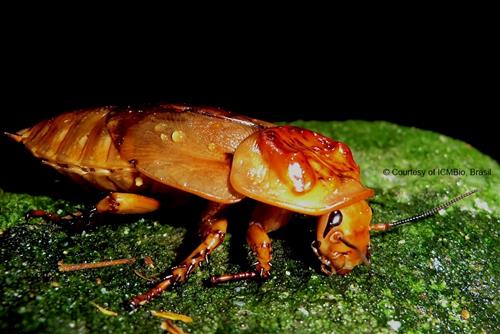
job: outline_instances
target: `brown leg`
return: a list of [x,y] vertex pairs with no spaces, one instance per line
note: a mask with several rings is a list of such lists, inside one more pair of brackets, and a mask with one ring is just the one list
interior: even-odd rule
[[278,229],[286,224],[289,220],[291,213],[287,210],[274,207],[263,204],[259,204],[255,210],[247,232],[247,242],[252,250],[257,259],[254,271],[231,274],[211,277],[212,284],[216,284],[229,281],[248,279],[259,277],[264,279],[270,276],[272,253],[272,242],[267,233]]
[[31,210],[27,212],[25,216],[27,220],[34,218],[41,218],[48,222],[55,223],[60,223],[64,227],[72,228],[78,229],[84,227],[89,227],[95,223],[97,213],[95,207],[94,207],[89,210],[84,211],[86,212],[78,211],[74,212],[74,213],[61,216],[55,213],[44,211],[46,210]]
[[31,210],[26,215],[26,219],[35,218],[42,218],[47,221],[55,223],[62,223],[66,226],[81,226],[88,226],[93,224],[99,214],[143,214],[152,212],[159,209],[160,203],[155,199],[136,194],[112,192],[93,207],[85,212],[78,211],[64,216],[42,210]]
[[127,306],[132,309],[144,304],[162,293],[172,285],[183,283],[187,280],[189,276],[203,261],[207,261],[209,255],[223,242],[227,227],[227,220],[223,218],[218,217],[218,215],[226,205],[211,202],[208,208],[204,213],[200,225],[200,234],[203,239],[200,245],[178,266],[171,269],[171,273],[154,287],[145,293],[134,297],[128,302]]
[[272,242],[263,226],[259,223],[251,222],[249,227],[247,231],[247,242],[252,250],[254,255],[257,259],[257,262],[255,266],[255,271],[259,274],[261,278],[268,278],[270,275],[272,255]]
[[129,193],[113,192],[97,203],[96,210],[99,213],[126,214],[145,214],[155,211],[160,208],[160,203],[158,200],[137,194]]

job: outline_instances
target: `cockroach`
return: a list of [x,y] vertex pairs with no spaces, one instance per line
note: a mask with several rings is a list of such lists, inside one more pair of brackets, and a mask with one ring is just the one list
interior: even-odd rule
[[[127,303],[132,310],[158,296],[169,287],[186,282],[189,276],[223,241],[228,223],[224,215],[225,209],[247,197],[255,201],[256,205],[246,232],[246,239],[257,260],[251,271],[211,277],[212,283],[255,278],[268,278],[271,272],[272,244],[268,234],[286,225],[293,213],[317,216],[316,240],[311,245],[321,264],[321,270],[327,275],[345,275],[358,265],[369,262],[370,231],[382,231],[432,215],[474,192],[470,191],[438,207],[415,216],[391,223],[371,225],[372,211],[367,201],[375,192],[361,184],[360,169],[347,145],[312,131],[292,126],[281,126],[231,113],[217,108],[166,104],[156,104],[142,108],[122,107],[104,107],[65,113],[8,136],[25,145],[36,158],[76,181],[109,192],[92,210],[93,214],[145,214],[159,209],[161,203],[151,196],[168,193],[174,196],[189,193],[206,199],[208,203],[198,225],[202,242],[185,260],[162,276],[155,286],[145,293],[134,297]],[[31,214],[51,220],[72,219],[78,216],[60,216],[35,209]]]

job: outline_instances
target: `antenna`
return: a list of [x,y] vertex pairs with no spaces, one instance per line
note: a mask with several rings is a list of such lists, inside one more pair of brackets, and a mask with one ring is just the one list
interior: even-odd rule
[[389,223],[384,223],[371,225],[370,228],[371,231],[386,231],[395,227],[421,220],[434,215],[440,211],[445,209],[449,207],[459,201],[474,194],[479,190],[471,190],[450,200],[450,201],[444,203],[432,209],[423,212],[411,217],[399,220]]

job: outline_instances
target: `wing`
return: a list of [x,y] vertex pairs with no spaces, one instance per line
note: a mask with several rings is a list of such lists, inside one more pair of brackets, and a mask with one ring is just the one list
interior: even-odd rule
[[350,149],[342,143],[308,130],[290,126],[281,126],[262,130],[252,135],[243,141],[235,152],[230,179],[232,185],[238,192],[256,200],[297,212],[313,215],[320,215],[369,197],[373,195],[373,191],[363,186],[360,181],[360,173],[359,168],[353,159]]
[[229,181],[230,168],[234,151],[242,141],[254,132],[269,124],[248,118],[236,116],[216,108],[197,108],[175,105],[157,105],[141,109],[129,109],[111,112],[107,121],[107,127],[122,158],[132,162],[140,172],[159,182],[220,203],[234,203],[245,197],[233,189]]

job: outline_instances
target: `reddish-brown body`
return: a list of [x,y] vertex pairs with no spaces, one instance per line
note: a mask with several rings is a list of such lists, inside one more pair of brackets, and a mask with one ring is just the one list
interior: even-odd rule
[[[189,275],[223,240],[228,222],[221,215],[226,206],[248,197],[262,203],[257,205],[247,231],[247,241],[257,258],[257,264],[254,271],[215,278],[213,282],[269,276],[272,256],[271,240],[267,234],[285,225],[293,212],[320,216],[319,225],[325,231],[324,222],[334,210],[341,210],[374,194],[361,184],[359,170],[348,147],[344,144],[308,130],[287,126],[277,127],[270,123],[232,114],[216,108],[201,108],[178,105],[152,105],[142,109],[107,107],[66,113],[9,136],[24,144],[37,158],[76,181],[112,193],[96,204],[96,213],[113,213],[118,214],[145,213],[157,210],[160,204],[156,199],[143,196],[161,193],[183,191],[208,199],[209,205],[201,220],[200,232],[204,240],[185,261],[153,289],[133,299],[131,305],[138,306],[159,294],[171,285],[185,281]],[[366,236],[371,215],[369,210],[363,214],[363,222],[355,233],[345,235],[345,239],[331,238],[322,234],[317,242],[324,244],[315,250],[323,265],[325,273],[345,273],[364,260],[368,240]],[[37,210],[34,215],[43,215],[51,219],[60,219],[56,215]],[[322,252],[330,252],[336,257],[334,261]]]
[[[359,167],[355,162],[347,145],[306,129],[288,126],[275,126],[270,123],[236,115],[214,108],[201,108],[178,105],[154,105],[142,109],[107,107],[66,113],[9,136],[25,145],[37,158],[81,184],[86,184],[112,193],[95,205],[97,214],[107,213],[122,214],[150,212],[159,209],[160,201],[146,196],[169,192],[187,192],[209,200],[208,207],[201,217],[200,231],[203,241],[179,266],[173,268],[154,288],[130,300],[130,306],[136,307],[159,295],[169,287],[186,281],[188,277],[224,239],[227,223],[223,213],[226,206],[248,197],[258,202],[247,230],[247,242],[258,260],[253,271],[212,278],[213,283],[258,277],[267,278],[271,271],[272,249],[268,233],[285,226],[293,212],[318,216],[317,235],[312,247],[322,265],[322,271],[327,274],[346,274],[359,264],[368,262],[369,230],[387,230],[391,224],[370,226],[372,212],[366,201],[374,192],[361,184]],[[58,220],[64,219],[37,209],[32,215]]]
[[[160,182],[156,182],[139,171],[136,167],[133,159],[127,159],[126,154],[121,154],[119,150],[122,144],[128,127],[144,116],[139,112],[130,112],[126,109],[121,109],[114,107],[103,107],[103,108],[83,110],[63,114],[56,117],[39,123],[33,127],[18,132],[20,139],[32,153],[44,163],[54,168],[59,172],[68,176],[80,184],[88,184],[100,190],[139,193],[156,193],[174,190]],[[236,121],[235,124],[244,124],[248,132],[238,138],[238,134],[233,132],[227,132],[232,138],[232,147],[225,147],[228,154],[232,154],[237,145],[249,134],[264,126],[265,123],[242,118],[241,122]],[[148,113],[163,112],[175,114],[180,114],[191,108],[173,105],[156,106]],[[213,118],[228,119],[229,114],[215,108],[204,108],[203,112],[207,114],[206,118]],[[165,133],[167,140],[171,141],[171,134]],[[157,123],[157,130],[161,123]]]

